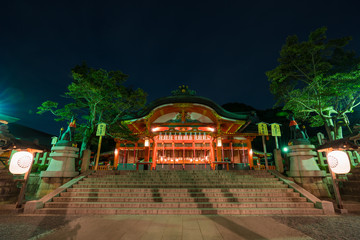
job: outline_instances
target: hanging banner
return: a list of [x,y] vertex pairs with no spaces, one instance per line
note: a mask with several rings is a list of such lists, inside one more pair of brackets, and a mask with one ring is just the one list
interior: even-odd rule
[[267,124],[262,122],[258,124],[258,131],[259,135],[263,135],[267,136],[268,135],[268,131]]
[[276,136],[280,137],[281,136],[280,125],[275,123],[274,123],[272,124],[271,125],[271,134],[272,136]]

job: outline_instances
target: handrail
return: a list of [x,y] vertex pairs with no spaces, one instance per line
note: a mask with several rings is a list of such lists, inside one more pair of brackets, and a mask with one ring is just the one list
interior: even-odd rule
[[59,195],[78,182],[89,175],[95,171],[88,170],[77,177],[74,178],[56,189],[50,193],[46,195],[40,199],[26,202],[24,209],[24,214],[31,214],[35,213],[36,210],[44,207],[45,203],[49,202],[55,197]]
[[323,209],[324,214],[328,215],[332,215],[335,214],[333,203],[332,203],[328,201],[323,201],[318,198],[291,180],[275,170],[269,170],[269,172],[278,178],[286,184],[296,192],[300,193],[300,195],[304,197],[310,202],[314,203],[315,207],[319,209]]

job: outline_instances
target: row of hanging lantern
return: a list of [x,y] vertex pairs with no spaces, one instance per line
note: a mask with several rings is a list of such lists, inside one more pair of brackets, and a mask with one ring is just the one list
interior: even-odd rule
[[192,162],[209,162],[209,158],[208,156],[202,157],[194,157],[196,158],[188,157],[184,157],[186,158],[180,157],[174,158],[170,157],[166,157],[162,156],[156,161],[162,163],[172,162],[170,163],[175,162],[175,163],[177,162],[182,163],[183,161]]
[[168,134],[164,133],[164,134],[159,133],[159,140],[207,140],[211,139],[210,135],[208,135],[204,132],[203,134],[199,133],[191,133],[191,131],[188,135],[188,133],[182,134],[183,133],[175,134],[177,133],[172,134],[171,132]]

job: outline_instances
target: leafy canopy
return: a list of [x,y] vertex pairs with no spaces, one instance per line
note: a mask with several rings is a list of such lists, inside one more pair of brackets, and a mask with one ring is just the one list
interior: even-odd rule
[[325,126],[329,136],[331,139],[331,132],[336,133],[338,127],[337,124],[339,120],[348,125],[348,120],[346,114],[352,112],[355,107],[359,104],[360,88],[360,74],[359,61],[354,52],[345,50],[345,48],[351,39],[351,37],[345,37],[337,39],[328,40],[326,34],[327,29],[324,26],[310,33],[307,41],[299,42],[298,37],[295,35],[288,37],[280,52],[279,65],[273,70],[266,72],[267,77],[270,82],[270,90],[277,99],[277,105],[284,104],[284,110],[289,110],[293,112],[296,118],[303,120],[310,120],[312,126]]
[[97,124],[103,122],[107,124],[107,133],[110,134],[113,132],[122,132],[124,136],[129,138],[133,137],[128,129],[121,121],[123,117],[134,114],[145,105],[146,99],[146,93],[141,89],[134,90],[124,85],[129,76],[119,71],[107,71],[103,69],[97,69],[89,68],[86,64],[82,64],[75,67],[72,71],[73,82],[68,86],[68,90],[65,94],[65,97],[71,99],[70,103],[61,108],[58,108],[58,103],[51,101],[45,101],[42,105],[38,107],[38,114],[42,114],[48,111],[55,115],[55,120],[60,121],[69,120],[73,116],[77,116],[78,120],[78,127],[83,137],[87,138],[86,145],[95,134]]

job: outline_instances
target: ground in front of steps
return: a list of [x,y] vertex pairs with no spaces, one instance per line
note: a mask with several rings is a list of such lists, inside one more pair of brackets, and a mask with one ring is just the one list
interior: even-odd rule
[[85,216],[60,216],[56,215],[50,216],[28,215],[21,214],[17,215],[0,215],[0,240],[35,239],[49,239],[53,240],[62,239],[98,239],[118,239],[122,240],[129,239],[149,239],[153,240],[160,239],[168,240],[175,239],[193,240],[202,239],[305,239],[357,239],[360,234],[360,216],[352,215],[318,216],[206,216],[145,215]]

